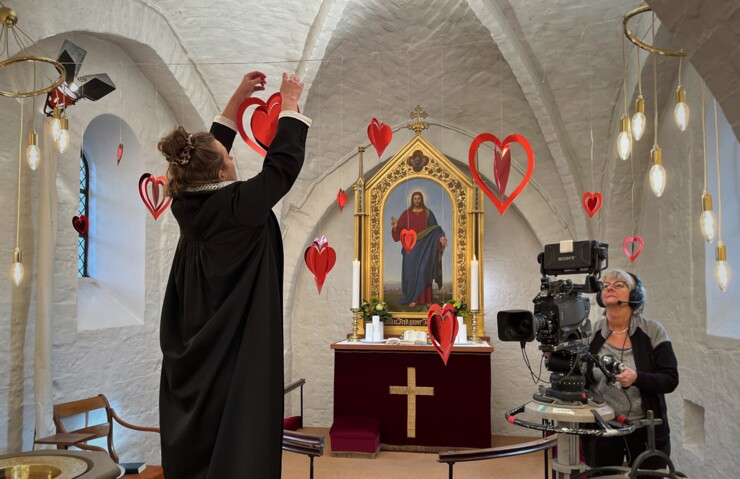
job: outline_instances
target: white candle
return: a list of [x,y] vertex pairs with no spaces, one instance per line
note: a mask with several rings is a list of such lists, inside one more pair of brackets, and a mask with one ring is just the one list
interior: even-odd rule
[[358,309],[360,304],[360,299],[359,301],[360,293],[360,261],[356,259],[353,262],[352,291],[352,297],[351,308]]
[[478,260],[474,258],[471,262],[470,268],[471,272],[471,291],[470,304],[471,310],[479,310],[479,265]]

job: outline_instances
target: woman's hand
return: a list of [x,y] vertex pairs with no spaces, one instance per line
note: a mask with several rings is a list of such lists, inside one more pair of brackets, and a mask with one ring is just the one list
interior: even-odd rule
[[280,93],[282,98],[282,104],[281,108],[283,111],[287,110],[298,111],[298,101],[304,87],[304,83],[294,74],[283,73],[282,82],[280,89]]
[[257,71],[253,71],[244,75],[241,82],[236,91],[242,100],[243,101],[252,96],[255,91],[261,91],[265,90],[266,76],[264,73]]
[[619,374],[615,376],[615,380],[619,383],[622,388],[626,388],[632,385],[636,381],[637,377],[637,373],[635,370],[625,366]]
[[448,241],[446,237],[440,237],[439,242],[439,243],[441,250],[444,250],[446,247],[448,243]]

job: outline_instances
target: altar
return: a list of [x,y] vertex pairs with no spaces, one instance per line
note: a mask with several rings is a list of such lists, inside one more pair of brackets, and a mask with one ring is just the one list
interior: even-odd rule
[[446,367],[432,346],[420,345],[409,346],[360,343],[342,341],[331,345],[335,355],[334,374],[334,418],[345,416],[377,417],[381,421],[380,441],[384,448],[429,451],[450,448],[490,448],[491,434],[490,408],[491,388],[491,355],[493,348],[488,342],[455,346]]

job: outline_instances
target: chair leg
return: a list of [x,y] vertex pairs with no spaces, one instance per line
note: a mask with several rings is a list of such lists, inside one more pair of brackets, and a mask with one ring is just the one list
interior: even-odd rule
[[314,479],[314,457],[312,456],[310,456],[310,479]]
[[448,462],[449,470],[449,479],[453,479],[453,477],[454,471],[453,473],[454,462],[450,462],[449,464]]

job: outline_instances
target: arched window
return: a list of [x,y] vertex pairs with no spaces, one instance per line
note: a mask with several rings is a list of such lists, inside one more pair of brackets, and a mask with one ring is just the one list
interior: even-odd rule
[[[83,215],[89,219],[89,168],[87,159],[83,151],[80,156],[79,175],[80,182],[78,215]],[[88,277],[88,235],[78,236],[78,277]]]

